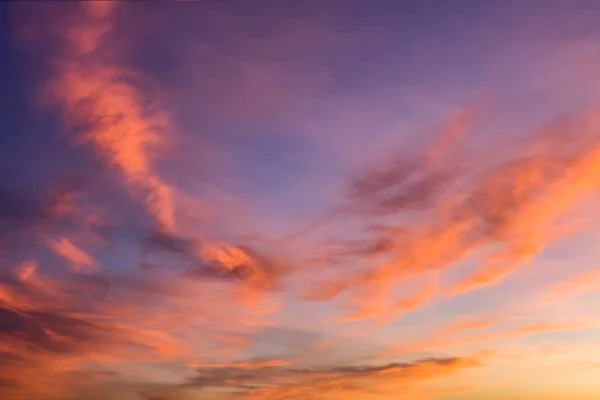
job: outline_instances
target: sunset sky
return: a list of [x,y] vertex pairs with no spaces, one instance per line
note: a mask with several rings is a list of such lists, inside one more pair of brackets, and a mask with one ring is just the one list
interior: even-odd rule
[[414,0],[207,0],[195,2],[4,2],[0,9],[0,400],[590,400],[600,398],[600,139],[600,2],[595,0]]

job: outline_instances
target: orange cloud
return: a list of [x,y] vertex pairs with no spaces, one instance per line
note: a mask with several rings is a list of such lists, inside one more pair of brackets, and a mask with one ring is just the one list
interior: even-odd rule
[[396,397],[399,391],[411,393],[418,398],[428,398],[435,392],[422,385],[427,382],[446,377],[461,370],[479,365],[475,360],[467,358],[433,358],[406,363],[366,366],[345,366],[326,369],[318,369],[271,366],[245,368],[240,366],[220,367],[203,367],[198,369],[196,377],[190,381],[189,386],[204,388],[226,388],[238,394],[240,399],[267,399],[271,400],[288,399],[292,400],[308,398],[331,399],[343,397],[361,399],[376,396],[383,399]]
[[[141,276],[133,280],[85,275],[71,275],[70,279],[55,279],[38,271],[36,262],[29,261],[13,269],[12,274],[0,276],[0,365],[0,376],[7,381],[0,388],[0,395],[9,398],[29,398],[62,399],[96,384],[96,378],[102,380],[102,373],[97,378],[95,366],[109,370],[129,369],[128,376],[135,375],[136,366],[142,363],[157,365],[189,365],[206,357],[222,357],[228,353],[235,354],[247,348],[250,333],[261,328],[260,315],[255,318],[245,310],[237,306],[231,291],[215,290],[220,288],[199,281],[165,277],[145,278]],[[275,361],[255,366],[256,368],[283,364]],[[77,378],[81,374],[91,376],[92,381]],[[230,302],[221,303],[220,298],[232,298]]]
[[[154,167],[154,157],[173,141],[173,129],[168,114],[153,103],[151,98],[136,84],[139,77],[134,73],[122,67],[117,54],[113,54],[105,40],[111,29],[116,9],[116,5],[86,6],[82,21],[73,23],[65,37],[70,49],[57,62],[57,75],[49,86],[49,92],[54,102],[60,106],[65,122],[78,131],[76,140],[93,145],[102,158],[122,173],[130,192],[141,197],[145,210],[155,219],[157,232],[166,236],[178,237],[176,218],[181,209],[177,208],[178,190],[163,179]],[[203,239],[202,250],[191,255],[195,257],[194,263],[204,265],[215,265],[224,270],[224,275],[240,274],[240,293],[251,303],[256,303],[261,297],[260,292],[274,288],[276,279],[274,272],[262,270],[266,262],[235,246],[210,244]],[[60,255],[69,255],[74,264],[87,265],[81,253],[66,243],[61,243]]]
[[562,300],[594,291],[600,288],[600,271],[596,270],[592,270],[583,272],[560,281],[543,289],[539,299],[537,300],[536,304],[545,306],[550,305]]
[[381,323],[386,323],[396,319],[404,313],[416,310],[421,307],[438,294],[439,277],[436,275],[425,277],[425,281],[422,287],[400,300],[390,305],[386,304],[385,300],[381,298],[381,294],[386,292],[381,290],[383,286],[378,286],[377,292],[373,292],[369,301],[354,298],[352,299],[357,310],[350,314],[343,317],[343,322],[350,322],[369,319],[375,319]]
[[99,267],[96,261],[92,259],[92,257],[69,241],[66,237],[62,237],[57,240],[49,240],[48,243],[49,247],[57,254],[70,261],[75,272],[95,272],[99,270]]
[[396,346],[393,346],[381,353],[381,357],[386,357],[413,352],[438,350],[446,348],[456,348],[462,346],[488,342],[523,336],[535,335],[547,333],[576,331],[590,329],[598,326],[598,323],[587,320],[580,320],[561,322],[551,322],[526,324],[514,327],[504,328],[493,331],[474,333],[469,333],[470,331],[488,328],[502,322],[502,320],[491,319],[489,320],[481,320],[461,322],[440,328],[432,333],[424,339],[420,339]]
[[500,283],[526,261],[532,257],[540,250],[535,242],[529,245],[524,244],[516,248],[505,251],[501,253],[489,256],[482,268],[478,269],[468,276],[447,289],[447,294],[453,296],[469,292],[482,287],[494,285]]
[[564,224],[564,219],[578,210],[578,205],[585,199],[597,193],[600,188],[600,144],[594,134],[600,127],[596,110],[580,113],[535,133],[532,139],[505,153],[498,151],[490,161],[464,153],[458,148],[444,156],[442,163],[433,163],[425,156],[407,156],[387,165],[365,173],[353,183],[353,198],[362,213],[376,217],[384,215],[392,221],[401,220],[402,224],[393,223],[367,232],[372,239],[372,248],[382,249],[374,263],[363,250],[355,253],[357,257],[366,257],[363,269],[357,273],[343,274],[313,290],[312,298],[325,300],[333,298],[342,292],[359,302],[364,293],[388,292],[409,276],[432,270],[448,270],[470,257],[482,266],[447,290],[447,294],[456,295],[501,282],[551,243],[573,232],[573,227]]
[[29,279],[34,273],[38,267],[37,262],[33,261],[28,261],[23,263],[19,266],[17,271],[17,275],[20,280],[25,281]]
[[411,295],[401,300],[393,307],[392,312],[405,312],[417,309],[423,305],[433,297],[436,295],[438,287],[438,277],[436,274],[433,278],[427,279],[421,290],[417,291]]
[[447,333],[451,333],[467,331],[486,328],[498,324],[504,320],[500,318],[482,318],[484,319],[479,319],[463,321],[460,321],[443,328],[443,332]]
[[116,56],[103,47],[105,37],[111,31],[113,14],[117,4],[112,1],[92,5],[85,4],[81,21],[70,26],[66,38],[70,46],[65,55],[57,61],[57,75],[49,87],[49,96],[61,107],[64,117],[71,127],[81,130],[79,140],[93,144],[108,162],[122,171],[134,193],[144,196],[146,208],[156,219],[161,228],[171,231],[175,229],[175,220],[173,198],[173,188],[164,182],[152,168],[151,154],[164,146],[169,127],[168,116],[147,104],[149,99],[130,81],[136,75],[122,68],[115,60]]

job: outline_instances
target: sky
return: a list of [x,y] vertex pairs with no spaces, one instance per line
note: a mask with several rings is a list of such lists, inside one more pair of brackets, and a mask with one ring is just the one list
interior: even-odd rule
[[167,2],[4,2],[0,7],[0,396],[8,400],[394,400],[589,400],[600,398],[600,271],[599,267],[600,125],[600,3],[593,0],[420,1],[372,0],[208,0]]

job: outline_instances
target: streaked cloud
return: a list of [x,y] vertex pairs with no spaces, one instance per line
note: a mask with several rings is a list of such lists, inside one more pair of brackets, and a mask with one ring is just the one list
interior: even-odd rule
[[596,207],[600,185],[600,128],[598,116],[598,7],[550,4],[542,11],[524,3],[429,6],[382,0],[376,8],[358,1],[302,2],[204,2],[175,4],[126,2],[38,3],[10,5],[11,39],[0,36],[0,97],[11,99],[0,119],[5,127],[0,150],[0,226],[0,398],[11,400],[83,400],[398,399],[466,399],[501,397],[549,398],[550,393],[571,393],[574,400],[600,391],[587,366],[597,362],[598,298]]
[[[496,151],[490,163],[474,155],[455,153],[444,164],[430,163],[421,156],[396,161],[371,175],[364,175],[358,182],[359,204],[369,205],[377,215],[382,214],[402,222],[369,232],[373,244],[367,246],[370,251],[359,250],[357,257],[373,256],[373,249],[385,252],[387,257],[356,274],[344,276],[325,285],[317,297],[330,298],[344,291],[358,293],[368,291],[389,290],[408,276],[431,270],[449,270],[476,252],[480,267],[447,289],[446,294],[456,295],[501,282],[550,244],[573,232],[565,227],[561,219],[576,211],[581,202],[598,192],[595,167],[597,118],[595,109],[566,118],[526,137],[525,143],[507,150],[506,155]],[[391,197],[382,199],[381,194],[392,192]]]
[[412,363],[401,363],[367,366],[345,366],[326,369],[297,369],[279,366],[255,366],[251,364],[245,368],[239,366],[208,368],[199,368],[196,376],[188,384],[193,386],[208,387],[226,387],[242,394],[241,398],[286,399],[298,399],[316,396],[326,399],[342,395],[359,397],[375,393],[385,398],[395,396],[399,388],[407,389],[424,381],[440,378],[459,370],[479,365],[475,360],[456,358],[419,360]]
[[57,240],[52,240],[48,242],[49,247],[57,254],[70,261],[75,271],[80,272],[92,272],[96,270],[97,264],[91,257],[82,250],[77,247],[66,238],[63,237]]

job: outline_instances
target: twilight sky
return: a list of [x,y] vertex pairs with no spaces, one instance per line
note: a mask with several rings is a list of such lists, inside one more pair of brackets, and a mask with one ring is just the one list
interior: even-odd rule
[[600,398],[600,249],[595,246],[600,238],[600,2],[593,0],[455,0],[207,0],[196,2],[29,2],[0,4],[0,398],[10,400],[400,400],[588,400]]

